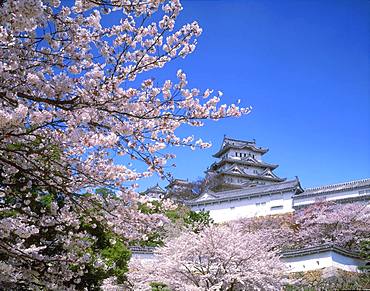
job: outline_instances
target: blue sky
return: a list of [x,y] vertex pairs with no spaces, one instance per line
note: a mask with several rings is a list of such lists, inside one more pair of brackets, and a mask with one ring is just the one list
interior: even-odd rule
[[[198,21],[203,29],[196,51],[185,59],[177,60],[170,64],[155,77],[173,79],[177,69],[181,68],[187,73],[189,85],[203,89],[209,88],[224,91],[224,102],[232,102],[240,98],[243,106],[253,106],[253,112],[241,118],[209,122],[202,128],[184,128],[179,131],[180,135],[193,134],[215,144],[211,149],[194,151],[182,148],[175,150],[177,167],[171,170],[176,177],[193,180],[204,175],[203,171],[215,160],[211,155],[218,150],[224,134],[237,139],[256,140],[259,145],[271,148],[265,156],[265,161],[281,165],[275,172],[280,176],[290,178],[297,175],[304,187],[309,187],[370,177],[370,153],[369,38],[370,2],[363,0],[343,1],[297,0],[293,1],[235,0],[184,0],[184,8],[178,22],[182,24],[194,20]],[[140,182],[141,190],[158,181],[162,186],[167,184],[156,177]]]

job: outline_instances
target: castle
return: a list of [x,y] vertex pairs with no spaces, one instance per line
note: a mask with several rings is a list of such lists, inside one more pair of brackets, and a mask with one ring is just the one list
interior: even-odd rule
[[208,178],[211,182],[201,194],[196,197],[191,190],[191,184],[188,180],[175,179],[164,189],[157,185],[148,189],[142,193],[154,199],[166,197],[183,202],[195,211],[208,211],[215,222],[224,222],[245,217],[279,214],[292,212],[296,209],[310,205],[318,201],[335,201],[341,203],[370,200],[370,179],[366,179],[337,184],[327,185],[319,187],[302,189],[298,177],[291,180],[279,177],[273,172],[279,165],[263,162],[262,156],[270,149],[257,146],[256,141],[246,141],[234,139],[225,136],[220,149],[213,156],[219,160],[210,166],[206,172]]
[[[262,157],[269,149],[257,146],[255,141],[245,141],[224,137],[221,147],[217,153],[212,155],[219,160],[210,166],[206,172],[205,186],[197,196],[194,192],[194,185],[187,180],[179,179],[174,179],[164,189],[157,185],[141,193],[152,199],[169,198],[185,204],[195,211],[209,211],[210,215],[217,224],[241,218],[288,213],[313,204],[318,201],[334,201],[338,203],[349,203],[357,201],[370,201],[370,179],[366,179],[305,189],[301,187],[298,177],[291,180],[279,177],[273,172],[279,165],[263,162]],[[337,269],[353,272],[357,272],[359,266],[363,266],[366,262],[357,254],[331,244],[288,251],[283,252],[281,258],[290,272],[303,272],[317,270],[323,270],[331,272]],[[132,248],[134,257],[146,260],[153,258],[153,248]]]

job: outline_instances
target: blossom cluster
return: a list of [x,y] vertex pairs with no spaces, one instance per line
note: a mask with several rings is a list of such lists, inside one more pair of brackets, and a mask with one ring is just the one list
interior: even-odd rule
[[231,223],[243,233],[250,232],[262,235],[264,241],[269,243],[272,248],[283,250],[317,246],[325,244],[331,244],[342,247],[349,250],[358,251],[362,240],[370,239],[370,209],[369,204],[358,202],[343,204],[338,204],[331,202],[320,201],[308,207],[296,211],[292,214],[286,214],[278,216],[257,217],[253,218],[242,219]]
[[[138,196],[135,192],[136,181],[157,173],[165,178],[167,160],[175,156],[165,151],[168,145],[182,145],[204,148],[211,144],[198,139],[178,137],[175,131],[183,124],[201,127],[203,119],[216,119],[248,113],[250,108],[240,108],[236,105],[219,105],[221,93],[187,87],[187,75],[179,69],[175,81],[166,80],[160,85],[151,78],[142,78],[141,73],[164,67],[169,62],[179,57],[183,58],[193,52],[202,30],[196,21],[179,27],[176,22],[182,7],[178,0],[93,0],[77,0],[73,2],[54,0],[0,0],[0,220],[2,241],[0,247],[2,276],[0,288],[9,284],[34,284],[35,288],[58,289],[62,285],[73,289],[82,276],[85,258],[81,255],[95,237],[77,227],[82,215],[94,215],[104,222],[104,227],[129,241],[139,237],[165,222],[161,215],[145,215],[138,210]],[[90,193],[100,186],[116,192],[115,199]],[[138,160],[144,163],[146,169],[138,171],[131,164],[131,160]],[[111,26],[106,25],[107,18],[115,21]],[[52,202],[42,202],[52,194]],[[54,248],[54,244],[60,246],[57,253]],[[71,274],[73,268],[80,270]],[[48,238],[48,233],[53,233],[52,238]],[[77,266],[72,268],[71,261]]]
[[130,271],[128,275],[129,280],[133,285],[133,290],[151,290],[150,283],[157,282],[162,283],[172,290],[198,290],[278,290],[284,282],[284,267],[276,251],[269,250],[269,245],[262,240],[260,236],[252,233],[243,233],[230,226],[211,226],[198,233],[186,232],[175,238],[168,240],[165,246],[157,250],[153,260],[141,260],[137,259],[130,262]]

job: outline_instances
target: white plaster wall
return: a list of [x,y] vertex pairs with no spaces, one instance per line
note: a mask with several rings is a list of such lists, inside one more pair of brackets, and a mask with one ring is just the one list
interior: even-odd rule
[[[282,258],[282,261],[286,264],[287,272],[304,272],[322,269],[324,268],[333,267],[347,271],[352,272],[359,272],[358,267],[364,265],[364,262],[358,259],[348,257],[332,251],[327,251],[325,252],[302,256],[293,257],[289,258]],[[131,258],[139,259],[144,261],[153,260],[154,258],[154,254],[149,254],[133,253]]]
[[358,266],[362,266],[364,264],[361,260],[345,256],[341,254],[331,251],[327,251],[322,253],[312,254],[308,255],[282,259],[285,263],[288,269],[288,272],[302,272],[316,270],[329,267],[333,267],[344,270],[352,272],[358,272]]
[[[231,150],[226,153],[228,157],[229,158],[241,159],[240,154],[241,152],[242,154],[242,158],[244,158],[244,155],[245,153],[247,157],[250,154],[252,157],[254,154],[254,158],[259,161],[262,161],[262,155],[259,153],[247,150]],[[236,156],[236,153],[238,153],[238,156]]]
[[294,206],[303,206],[315,203],[316,201],[320,199],[324,199],[327,201],[333,201],[343,199],[360,197],[361,196],[366,196],[360,194],[359,191],[363,191],[365,189],[357,190],[349,190],[341,192],[337,192],[329,193],[325,194],[325,193],[319,196],[307,197],[299,198],[299,196],[297,196],[294,200]]
[[153,260],[154,258],[154,254],[152,253],[153,254],[147,253],[132,253],[132,257],[131,258],[142,260]]
[[[218,223],[238,219],[245,217],[261,216],[266,215],[287,213],[293,211],[292,205],[297,206],[306,206],[315,203],[318,199],[318,197],[295,198],[293,202],[292,198],[293,194],[291,191],[283,194],[275,194],[267,196],[263,196],[222,202],[217,202],[213,204],[200,205],[192,207],[192,210],[197,211],[205,210],[210,212],[211,217]],[[362,196],[364,195],[359,194],[359,190],[349,190],[344,192],[335,192],[320,196],[321,198],[325,197],[327,201],[331,201]],[[278,206],[283,205],[283,209],[271,209],[271,207]],[[257,203],[267,203],[264,205],[256,206]]]
[[324,268],[329,267],[333,265],[331,255],[331,251],[303,256],[287,258],[282,258],[283,261],[286,265],[288,269],[288,272],[299,272],[310,271]]
[[332,258],[333,256],[333,266],[337,268],[344,269],[342,270],[353,272],[357,272],[359,266],[363,266],[365,262],[359,259],[358,259],[345,256],[344,255],[333,252]]
[[[260,174],[262,172],[261,168],[252,166],[246,166],[248,167],[244,167],[244,169],[243,169],[246,174],[253,175]],[[256,171],[258,172],[255,172]]]
[[[270,195],[255,197],[248,199],[235,200],[222,202],[218,202],[214,204],[210,204],[194,206],[193,205],[192,210],[196,211],[200,211],[202,210],[210,212],[210,215],[216,223],[225,222],[242,218],[247,217],[260,216],[285,213],[293,211],[292,204],[292,198],[293,192],[286,192],[286,193]],[[275,206],[282,206],[281,209],[270,210]]]

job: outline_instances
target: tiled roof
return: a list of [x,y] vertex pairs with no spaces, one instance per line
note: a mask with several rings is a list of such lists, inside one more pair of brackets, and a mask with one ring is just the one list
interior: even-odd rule
[[282,252],[281,254],[283,258],[297,257],[302,256],[313,254],[320,253],[328,251],[333,251],[348,257],[359,258],[360,258],[360,254],[357,252],[345,249],[334,244],[325,244],[321,245],[309,247],[306,247],[301,249],[287,250]]
[[221,175],[229,175],[239,177],[248,178],[258,180],[265,180],[270,181],[281,182],[287,180],[284,178],[280,178],[270,171],[268,173],[266,170],[261,173],[257,174],[248,174],[242,169],[235,164],[229,168],[224,171],[219,171],[215,172]]
[[[282,192],[292,190],[297,191],[301,191],[300,183],[297,179],[288,181],[266,185],[244,188],[235,190],[231,190],[214,193],[215,192],[206,193],[202,195],[198,198],[193,200],[190,200],[185,203],[188,205],[192,205],[222,201],[232,200],[242,198],[258,196],[267,195],[278,192]],[[208,195],[208,198],[203,196]]]
[[333,192],[337,192],[354,189],[362,188],[366,187],[370,187],[370,179],[363,179],[361,180],[351,181],[343,183],[334,184],[317,187],[304,189],[304,192],[300,194],[296,194],[297,198],[302,197],[311,196],[315,196],[327,193]]
[[191,181],[190,183],[189,180],[181,179],[175,178],[177,179],[173,179],[167,186],[164,187],[167,189],[171,187],[176,185],[187,186],[191,185]]
[[227,150],[232,148],[237,149],[242,149],[247,148],[253,151],[262,153],[263,154],[267,152],[268,150],[267,148],[257,147],[255,141],[252,142],[248,141],[239,140],[225,137],[224,138],[221,148],[218,152],[213,155],[215,157],[219,157]]
[[137,254],[153,254],[155,249],[155,247],[151,247],[145,246],[144,247],[140,246],[130,246],[129,248],[132,253]]
[[258,152],[262,154],[266,153],[268,150],[268,149],[260,147],[258,147],[252,144],[240,145],[240,146],[229,144],[225,144],[218,152],[213,155],[213,157],[219,157],[228,150],[231,149],[249,149],[255,152]]
[[244,165],[254,166],[264,168],[268,167],[267,168],[275,169],[279,166],[276,164],[271,164],[260,161],[257,161],[257,160],[250,157],[244,158],[237,158],[231,157],[233,158],[223,158],[219,161],[214,163],[210,166],[210,169],[219,167],[220,166],[226,163],[232,163]]
[[[356,258],[360,258],[360,254],[358,252],[345,249],[334,244],[324,244],[322,245],[302,248],[300,249],[286,250],[281,252],[282,257],[285,258],[298,257],[313,254],[319,253],[327,251],[333,251],[348,257]],[[156,247],[148,247],[132,246],[128,248],[135,254],[154,254]]]
[[162,188],[157,184],[157,185],[151,187],[146,189],[146,190],[141,193],[141,194],[154,193],[152,192],[157,193],[165,193],[165,190]]

